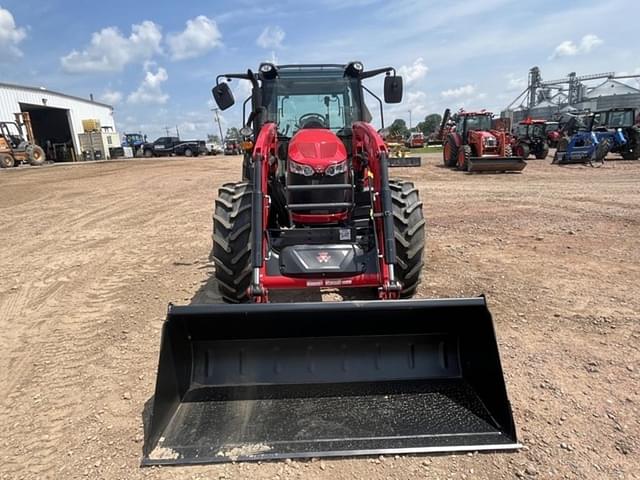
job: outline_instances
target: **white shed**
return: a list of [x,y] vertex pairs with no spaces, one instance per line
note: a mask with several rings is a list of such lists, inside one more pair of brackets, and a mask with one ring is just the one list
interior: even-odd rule
[[68,160],[67,151],[72,147],[78,159],[80,155],[79,135],[84,132],[82,120],[95,119],[99,121],[102,127],[110,127],[116,132],[112,106],[85,98],[78,97],[49,90],[43,87],[32,87],[0,83],[0,121],[11,122],[15,121],[14,113],[28,112],[32,121],[34,135],[36,143],[49,151],[48,156],[58,160]]

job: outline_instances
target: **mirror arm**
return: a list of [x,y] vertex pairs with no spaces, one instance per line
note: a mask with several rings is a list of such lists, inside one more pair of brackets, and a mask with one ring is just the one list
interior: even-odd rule
[[359,77],[361,79],[365,79],[373,77],[378,75],[382,73],[386,73],[393,72],[393,76],[396,76],[396,72],[395,68],[391,67],[383,67],[385,68],[381,68],[368,71],[362,72]]
[[[380,110],[381,120],[381,128],[384,128],[384,122],[383,107],[383,103],[381,99],[369,89],[366,86],[362,85],[362,88],[375,98],[378,101]],[[363,102],[364,104],[364,99]]]

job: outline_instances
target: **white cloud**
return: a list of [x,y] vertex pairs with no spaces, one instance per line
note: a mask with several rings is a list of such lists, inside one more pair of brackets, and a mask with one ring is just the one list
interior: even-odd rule
[[468,84],[457,88],[448,89],[441,92],[441,96],[445,98],[453,98],[453,99],[471,96],[475,93],[476,89],[475,85]]
[[205,16],[201,15],[193,19],[187,20],[185,30],[179,33],[173,33],[168,35],[167,42],[173,60],[181,60],[198,57],[221,45],[221,40],[222,36],[215,21]]
[[116,105],[120,103],[123,99],[123,95],[121,92],[117,91],[106,90],[100,97],[101,101],[110,105]]
[[149,59],[155,54],[161,52],[160,44],[162,37],[161,28],[151,21],[147,21],[132,26],[132,31],[129,37],[124,37],[116,27],[107,27],[98,32],[93,33],[90,44],[81,51],[74,50],[67,55],[61,58],[61,63],[64,70],[71,73],[100,72],[113,72],[122,71],[127,64],[137,62],[143,62]]
[[412,111],[413,125],[417,124],[417,122],[422,120],[427,113],[426,102],[427,97],[425,92],[422,91],[408,92],[405,101],[406,106]]
[[127,99],[127,103],[138,104],[165,104],[170,96],[162,91],[162,83],[168,79],[168,74],[164,68],[158,67],[154,73],[152,70],[155,65],[151,61],[144,64],[145,77],[136,91],[132,92]]
[[571,40],[567,40],[560,43],[555,49],[550,58],[552,59],[567,56],[574,56],[580,54],[585,54],[591,52],[596,47],[604,43],[596,34],[588,34],[583,36],[579,44],[577,44]]
[[13,15],[10,11],[0,7],[0,53],[0,62],[13,58],[22,56],[22,51],[17,47],[27,36],[25,29],[16,25]]
[[282,47],[282,41],[284,40],[286,33],[278,26],[267,26],[258,37],[256,40],[256,44],[261,47],[266,49],[271,48],[278,48]]
[[520,91],[524,90],[527,86],[527,79],[524,77],[517,77],[515,74],[511,73],[506,76],[507,82],[508,80],[507,88],[510,92],[516,90]]
[[425,64],[423,59],[424,58],[420,57],[415,60],[411,66],[407,66],[403,65],[398,69],[398,73],[403,77],[406,85],[408,86],[425,77],[429,69]]

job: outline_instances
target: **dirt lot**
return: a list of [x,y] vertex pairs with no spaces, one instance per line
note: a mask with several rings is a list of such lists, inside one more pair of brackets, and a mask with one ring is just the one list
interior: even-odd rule
[[87,478],[122,479],[145,478],[348,478],[589,479],[640,478],[640,162],[611,162],[599,170],[581,166],[559,167],[533,159],[523,174],[473,176],[441,169],[436,154],[422,168],[395,170],[396,175],[419,183],[428,221],[428,261],[418,295],[422,297],[454,297],[487,294],[494,317],[516,423],[525,448],[518,453],[445,456],[412,456],[178,468],[139,468],[143,435],[143,412],[153,393],[161,327],[167,303],[219,302],[209,260],[211,207],[219,184],[239,178],[240,160],[236,157],[129,161],[0,171],[0,277],[0,479]]

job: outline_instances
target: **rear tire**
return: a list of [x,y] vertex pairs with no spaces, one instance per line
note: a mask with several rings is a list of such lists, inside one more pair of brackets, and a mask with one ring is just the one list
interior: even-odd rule
[[15,160],[13,156],[9,154],[0,154],[0,168],[11,168],[15,166]]
[[143,155],[145,158],[149,158],[153,157],[153,153],[152,150],[148,149],[146,149],[143,151]]
[[392,196],[396,253],[396,277],[402,283],[401,298],[409,298],[415,295],[424,263],[423,259],[424,255],[425,235],[426,223],[424,219],[418,190],[412,182],[397,180],[390,180],[390,185]]
[[185,148],[184,155],[187,157],[192,157],[193,155],[193,151],[189,148],[187,148],[186,150]]
[[249,301],[247,290],[249,286],[251,277],[251,248],[250,244],[251,228],[252,190],[250,184],[243,182],[225,184],[219,189],[213,215],[213,260],[215,264],[215,277],[218,283],[218,288],[224,301],[231,303],[241,303]]

